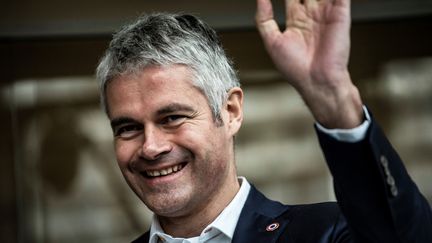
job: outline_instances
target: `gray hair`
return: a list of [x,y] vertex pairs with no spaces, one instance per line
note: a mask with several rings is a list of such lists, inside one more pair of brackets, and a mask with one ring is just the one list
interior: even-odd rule
[[137,73],[147,66],[152,65],[158,65],[165,66],[175,64],[185,65],[191,69],[193,76],[193,85],[203,92],[207,99],[214,118],[220,121],[220,111],[227,98],[227,92],[234,87],[240,87],[239,80],[231,62],[227,57],[216,33],[213,29],[201,20],[191,15],[156,13],[140,17],[135,23],[125,26],[115,34],[105,54],[101,59],[97,68],[96,75],[99,82],[101,102],[103,108],[108,115],[106,95],[106,89],[109,82],[119,76]]

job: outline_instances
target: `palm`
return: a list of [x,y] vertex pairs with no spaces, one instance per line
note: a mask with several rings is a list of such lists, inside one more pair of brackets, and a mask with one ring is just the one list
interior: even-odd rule
[[350,0],[286,0],[286,28],[282,33],[273,17],[273,12],[270,0],[257,0],[258,6],[256,19],[258,28],[267,50],[276,66],[301,95],[317,121],[329,127],[349,128],[358,125],[362,119],[362,103],[357,88],[353,85],[347,68],[349,56],[350,42],[349,34],[350,26]]
[[334,79],[333,76],[345,71],[347,67],[349,52],[349,28],[350,24],[349,5],[346,1],[335,1],[331,2],[326,0],[316,1],[310,1],[303,4],[296,0],[289,1],[287,4],[287,11],[286,27],[285,31],[281,32],[273,19],[270,2],[266,1],[258,1],[259,5],[257,17],[258,25],[268,51],[279,70],[290,80],[293,85],[300,88],[308,82],[322,82],[326,79]]

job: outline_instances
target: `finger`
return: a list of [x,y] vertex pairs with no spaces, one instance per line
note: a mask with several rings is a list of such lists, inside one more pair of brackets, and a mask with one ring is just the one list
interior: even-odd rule
[[272,5],[270,0],[257,0],[257,10],[256,17],[257,21],[265,21],[269,19],[273,19],[273,10]]
[[305,4],[305,0],[285,0],[285,16],[288,16],[294,7],[295,8],[304,7],[303,5]]
[[349,0],[333,0],[333,5],[341,8],[344,9],[345,14],[349,17],[351,16],[351,1]]
[[324,5],[331,5],[335,7],[340,7],[345,9],[349,11],[350,11],[351,7],[351,0],[314,0],[317,1],[319,4]]
[[341,6],[349,8],[351,4],[351,1],[349,0],[333,0],[330,2],[334,2],[332,3],[336,6]]
[[[299,8],[300,9],[305,9],[309,11],[313,9],[313,8],[317,8],[319,4],[324,2],[328,0],[285,0],[286,12],[287,16],[290,12],[291,13],[294,11],[298,11]],[[293,10],[293,9],[297,9],[297,10]]]
[[305,0],[285,0],[285,12],[286,17],[285,22],[287,28],[293,25],[295,25],[294,23],[302,22],[307,18],[305,4]]
[[317,8],[320,1],[318,0],[304,0],[304,4],[307,9]]
[[281,33],[280,32],[280,30],[274,18],[273,10],[272,5],[270,0],[257,0],[257,4],[256,21],[258,29],[263,38],[266,39],[273,35]]

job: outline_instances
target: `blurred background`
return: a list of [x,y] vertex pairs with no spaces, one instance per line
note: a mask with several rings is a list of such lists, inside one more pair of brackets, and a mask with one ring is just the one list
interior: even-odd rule
[[[251,0],[219,1],[186,0],[130,1],[97,0],[91,1],[16,0],[2,3],[0,13],[0,122],[2,130],[0,143],[0,211],[0,242],[63,242],[128,242],[147,230],[152,215],[129,189],[118,170],[113,152],[112,136],[107,119],[99,108],[94,70],[114,31],[143,12],[162,11],[191,12],[197,14],[217,29],[228,54],[235,61],[246,95],[244,125],[237,139],[237,162],[240,175],[245,176],[268,196],[286,203],[305,203],[334,200],[331,182],[313,130],[313,121],[299,97],[274,68],[264,49],[254,26],[255,2]],[[353,79],[360,89],[367,104],[406,163],[408,170],[427,199],[432,203],[432,0],[353,0],[352,53],[350,67]],[[277,19],[283,24],[283,1],[274,1]]]

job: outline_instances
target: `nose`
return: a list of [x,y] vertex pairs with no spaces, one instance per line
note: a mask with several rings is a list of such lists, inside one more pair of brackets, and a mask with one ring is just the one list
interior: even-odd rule
[[156,160],[165,154],[169,153],[172,149],[172,145],[167,139],[167,135],[162,131],[155,127],[148,127],[145,129],[145,133],[143,141],[140,152],[140,157],[145,160],[152,161]]

